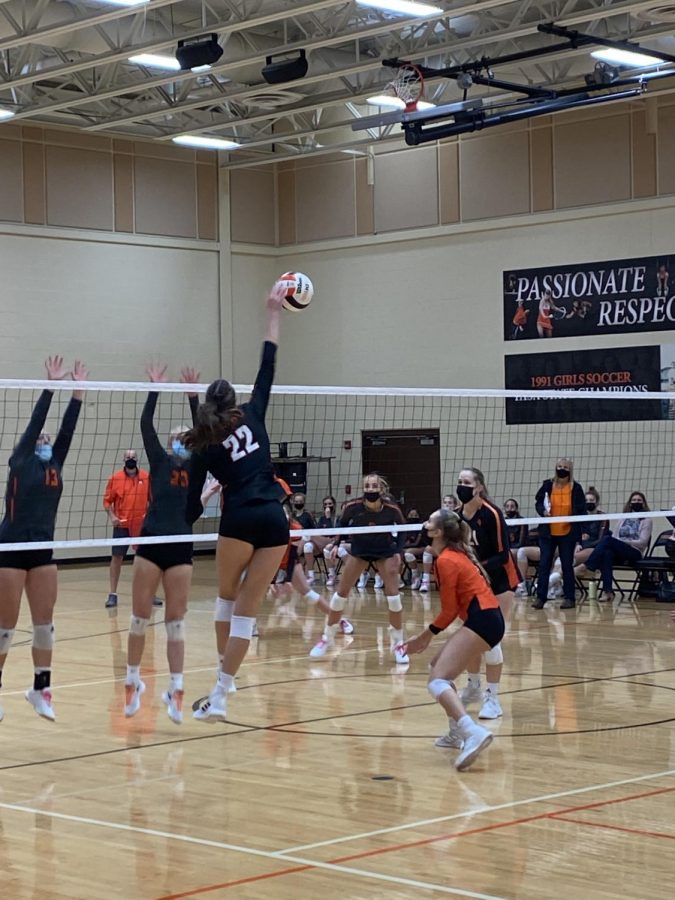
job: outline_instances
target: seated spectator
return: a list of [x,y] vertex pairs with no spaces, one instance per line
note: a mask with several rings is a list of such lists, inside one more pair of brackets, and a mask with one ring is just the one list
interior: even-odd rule
[[[313,553],[315,558],[322,553],[326,562],[327,572],[327,579],[326,583],[327,587],[331,587],[335,585],[336,571],[336,565],[335,560],[331,558],[330,552],[326,552],[327,548],[333,544],[336,539],[332,536],[315,536],[310,543],[313,545]],[[338,526],[340,516],[336,513],[336,501],[333,496],[329,495],[323,498],[322,503],[323,514],[319,518],[317,525],[318,528],[334,528]]]
[[[314,518],[306,509],[306,498],[304,494],[298,492],[292,495],[292,509],[293,519],[299,524],[302,529],[313,529],[317,527]],[[315,581],[314,567],[314,544],[312,540],[308,540],[298,547],[298,561],[302,566],[305,571],[307,580],[310,585]]]
[[510,548],[515,562],[516,552],[521,546],[525,546],[527,542],[528,530],[526,525],[518,524],[509,524],[514,521],[523,518],[519,511],[519,505],[516,499],[510,498],[504,502],[504,515],[507,521],[507,530]]

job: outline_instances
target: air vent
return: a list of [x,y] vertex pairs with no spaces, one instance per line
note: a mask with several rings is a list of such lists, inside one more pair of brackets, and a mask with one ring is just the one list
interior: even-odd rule
[[665,5],[659,5],[640,11],[636,14],[637,18],[654,24],[661,23],[670,24],[675,22],[675,5]]
[[266,90],[247,98],[243,101],[246,105],[264,109],[273,110],[300,101],[304,99],[303,95],[296,92],[285,90]]

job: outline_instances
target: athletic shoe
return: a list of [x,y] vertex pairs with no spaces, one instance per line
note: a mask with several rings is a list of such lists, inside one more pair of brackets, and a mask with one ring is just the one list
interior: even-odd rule
[[384,584],[382,577],[378,574],[375,577],[374,587],[376,590],[380,590],[383,588]]
[[480,753],[487,748],[493,739],[493,734],[488,730],[479,725],[475,725],[469,736],[465,738],[463,748],[455,761],[455,769],[462,771],[470,767]]
[[430,590],[430,584],[428,580],[423,579],[419,588],[420,593],[428,593]]
[[140,708],[140,698],[145,691],[145,684],[140,680],[138,684],[130,683],[125,683],[125,717],[131,717],[137,713]]
[[398,665],[409,665],[409,658],[407,654],[404,650],[402,645],[392,648],[392,653],[394,657],[395,663]]
[[435,739],[434,744],[437,747],[448,749],[456,749],[461,750],[464,745],[464,740],[460,730],[454,722],[450,726],[448,732]]
[[412,578],[411,586],[411,590],[416,591],[420,588],[421,582],[421,576],[416,576]]
[[319,658],[325,656],[328,650],[332,648],[333,642],[331,641],[327,641],[323,636],[312,649],[309,654],[309,658]]
[[48,689],[40,690],[29,689],[25,694],[26,699],[33,707],[38,715],[50,721],[55,721],[55,713],[52,707],[52,694]]
[[110,592],[105,603],[105,608],[109,609],[117,607],[118,603],[118,597],[116,593]]
[[306,574],[307,581],[310,586],[314,583],[315,579],[315,575],[314,571],[311,571]]
[[547,600],[557,600],[563,598],[563,591],[562,586],[554,586],[549,588],[547,595]]
[[357,586],[357,590],[363,590],[366,588],[368,580],[368,573],[363,572],[360,577]]
[[343,617],[339,621],[339,625],[341,633],[345,635],[351,635],[354,631],[354,627],[352,623],[347,619]]
[[154,597],[152,603],[153,607],[162,607],[163,605],[163,601],[162,599],[158,597]]
[[460,694],[460,700],[464,706],[484,700],[483,699],[483,692],[479,684],[475,684],[470,681],[462,690]]
[[334,587],[336,579],[335,575],[328,575],[326,582],[326,586],[329,587]]
[[167,690],[162,695],[162,701],[167,705],[167,713],[170,719],[176,724],[182,724],[183,718],[183,706],[184,690],[176,690],[173,693]]
[[218,721],[225,722],[227,718],[226,699],[227,695],[223,690],[216,686],[206,698],[202,698],[197,704],[193,704],[193,718],[201,721],[205,721],[212,724]]
[[503,712],[497,696],[492,694],[489,689],[485,692],[484,701],[479,714],[479,719],[496,719],[502,716]]
[[528,595],[528,591],[527,586],[525,582],[521,582],[517,587],[515,591],[515,596],[519,598],[526,598]]
[[570,609],[575,608],[576,604],[575,600],[565,598],[559,607],[562,609]]

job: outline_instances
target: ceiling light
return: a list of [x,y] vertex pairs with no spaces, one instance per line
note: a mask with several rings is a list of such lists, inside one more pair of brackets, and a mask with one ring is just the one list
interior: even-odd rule
[[175,57],[150,54],[140,54],[129,58],[128,62],[141,66],[152,68],[175,70],[180,70],[180,64]]
[[5,120],[12,118],[15,114],[13,111],[5,109],[0,109],[0,121]]
[[206,64],[197,66],[191,68],[191,71],[195,74],[201,74],[209,71],[213,67],[209,64]]
[[130,7],[137,6],[145,4],[149,2],[149,0],[97,0],[97,2],[106,3],[112,5]]
[[412,0],[357,0],[358,5],[381,10],[395,14],[406,15],[417,17],[441,15],[444,11],[438,7],[429,4],[417,2],[412,2]]
[[[406,105],[403,100],[390,94],[381,94],[372,96],[366,99],[366,103],[384,108],[405,110]],[[423,100],[419,100],[416,105],[418,110],[424,110],[434,108],[436,104]]]
[[638,68],[665,64],[664,60],[645,54],[614,47],[604,47],[591,53],[591,56],[602,61],[617,65],[635,68]]
[[213,138],[205,137],[197,135],[183,135],[172,138],[173,142],[182,146],[194,147],[200,149],[233,150],[241,147],[237,142],[225,139]]

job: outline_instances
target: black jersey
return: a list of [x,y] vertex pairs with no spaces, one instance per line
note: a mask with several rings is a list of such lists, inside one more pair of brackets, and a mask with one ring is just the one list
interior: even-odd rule
[[491,577],[506,567],[510,568],[509,564],[511,560],[509,549],[509,543],[505,518],[500,510],[484,498],[480,507],[471,519],[465,517],[462,508],[460,513],[471,529],[473,540],[478,558],[487,573]]
[[271,459],[269,439],[264,421],[274,376],[276,345],[266,341],[263,346],[261,363],[250,401],[240,406],[243,416],[238,426],[225,440],[192,454],[192,479],[188,494],[187,517],[189,522],[193,522],[202,514],[200,495],[207,472],[211,472],[223,487],[222,500],[224,509],[238,505],[285,499],[285,491],[275,478]]
[[293,514],[294,520],[299,523],[302,529],[313,529],[317,527],[314,519],[309,512],[305,511],[298,513],[294,509]]
[[316,527],[322,529],[326,529],[335,528],[339,527],[339,516],[335,516],[329,517],[322,515],[319,519]]
[[[367,527],[389,525],[405,524],[405,520],[400,509],[396,504],[383,501],[380,511],[374,511],[367,508],[362,497],[347,504],[343,510],[339,525],[340,528],[357,527]],[[351,555],[360,558],[387,558],[402,551],[405,541],[405,532],[399,532],[398,534],[382,532],[373,534],[354,534],[351,538]]]
[[71,399],[67,407],[57,436],[52,447],[52,459],[48,462],[41,460],[35,453],[36,443],[43,430],[54,392],[45,389],[38,400],[27,428],[13,451],[9,461],[5,515],[0,527],[0,543],[53,540],[58,507],[63,489],[62,470],[72,439],[82,404],[80,400]]
[[527,544],[527,525],[511,524],[513,522],[523,518],[519,513],[506,519],[506,524],[509,546],[513,549],[517,549]]
[[[159,395],[154,391],[149,393],[141,417],[141,433],[150,468],[150,484],[149,503],[143,526],[145,532],[150,535],[163,535],[182,534],[186,532],[186,511],[189,487],[191,478],[191,459],[183,460],[167,452],[159,440],[153,423],[153,419]],[[199,401],[196,397],[189,397],[193,423]]]

